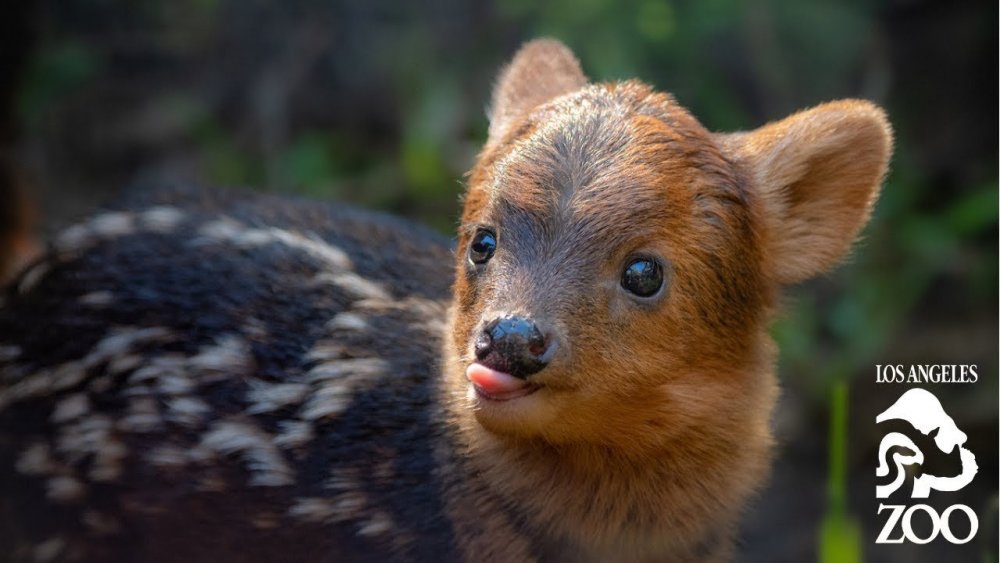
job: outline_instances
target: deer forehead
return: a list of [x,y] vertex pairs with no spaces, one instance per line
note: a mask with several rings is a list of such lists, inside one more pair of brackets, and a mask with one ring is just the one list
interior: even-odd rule
[[480,220],[510,232],[523,232],[533,243],[563,235],[571,243],[589,242],[604,248],[644,242],[670,227],[671,219],[691,215],[691,203],[697,195],[704,157],[699,152],[715,148],[707,136],[684,129],[670,117],[670,99],[642,87],[639,97],[633,84],[617,86],[592,86],[559,98],[531,112],[497,151],[496,158],[488,158],[483,188],[486,194]]

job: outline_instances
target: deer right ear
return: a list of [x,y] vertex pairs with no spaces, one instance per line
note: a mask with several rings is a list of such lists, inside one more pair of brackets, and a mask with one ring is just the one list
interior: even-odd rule
[[564,94],[577,90],[588,82],[574,54],[561,42],[551,39],[538,39],[524,44],[511,61],[502,71],[494,88],[490,112],[489,143],[493,144],[501,140],[515,118],[545,102]]

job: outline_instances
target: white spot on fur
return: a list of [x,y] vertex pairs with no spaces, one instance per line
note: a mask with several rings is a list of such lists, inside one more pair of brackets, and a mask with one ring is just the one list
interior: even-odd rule
[[389,299],[390,295],[380,284],[351,272],[339,272],[335,273],[323,273],[316,275],[311,282],[318,284],[332,284],[352,294],[357,298],[362,299]]
[[312,233],[307,237],[294,232],[272,228],[267,229],[272,239],[306,253],[324,262],[331,268],[347,270],[352,268],[352,263],[348,256],[343,250],[324,241]]
[[108,212],[96,216],[85,222],[74,225],[61,232],[55,239],[55,247],[58,252],[65,253],[72,253],[80,251],[102,239],[110,239],[128,235],[135,232],[135,218],[131,213],[123,212]]
[[47,443],[41,442],[35,442],[22,452],[17,461],[15,467],[18,472],[27,475],[50,475],[57,471],[57,465],[52,458],[50,447]]
[[447,316],[447,303],[440,301],[411,296],[400,299],[363,299],[351,304],[354,310],[374,314],[383,314],[395,311],[404,311],[415,317],[423,319],[423,327],[429,332],[436,334],[442,333],[445,328],[445,320]]
[[17,290],[19,294],[24,295],[30,292],[38,283],[51,269],[51,263],[47,262],[40,262],[27,270],[21,277],[18,283]]
[[301,418],[309,421],[335,417],[342,413],[350,403],[352,392],[350,386],[341,384],[323,386],[314,393],[300,414]]
[[226,217],[204,224],[198,231],[199,237],[194,240],[194,244],[202,244],[206,242],[229,243],[244,247],[258,247],[270,244],[280,244],[306,254],[324,263],[329,268],[336,270],[346,270],[351,268],[352,264],[347,254],[342,250],[311,234],[306,236],[295,232],[271,227],[258,228],[244,226]]
[[134,371],[128,378],[128,383],[130,386],[154,381],[163,376],[177,374],[183,374],[186,367],[186,358],[179,354],[166,354],[150,358],[145,358],[146,365]]
[[247,399],[251,404],[246,411],[250,414],[258,414],[272,412],[287,406],[300,404],[309,390],[309,385],[297,383],[272,384],[254,381],[247,395]]
[[174,207],[168,206],[156,206],[148,209],[139,214],[141,224],[144,228],[154,232],[163,233],[171,233],[184,218],[184,213],[180,210]]
[[366,505],[366,498],[359,488],[354,490],[347,491],[337,496],[334,500],[334,508],[337,515],[338,519],[347,519],[356,518],[361,515]]
[[253,228],[242,231],[236,240],[237,244],[248,247],[261,246],[268,244],[275,241],[271,234],[266,230]]
[[50,418],[51,422],[58,424],[64,422],[77,418],[86,414],[89,410],[90,405],[88,396],[83,393],[75,393],[60,401],[55,407]]
[[104,363],[121,356],[132,350],[138,344],[143,344],[166,341],[171,339],[172,333],[164,327],[146,327],[142,328],[124,327],[112,331],[97,344],[94,349],[84,360],[84,364],[91,367],[100,363]]
[[[365,516],[365,512],[368,502],[362,490],[355,483],[349,488],[345,488],[334,496],[328,497],[299,497],[288,511],[288,515],[307,522],[316,523],[333,523],[359,519]],[[377,518],[371,532],[376,532],[384,522]],[[359,526],[364,527],[366,523]]]
[[377,536],[385,533],[393,528],[393,523],[390,517],[385,513],[381,511],[376,511],[369,519],[360,526],[357,533],[362,536],[369,537]]
[[167,419],[172,422],[176,422],[185,426],[194,427],[200,423],[211,410],[208,404],[198,398],[187,396],[184,396],[171,399],[167,403],[168,412]]
[[313,362],[325,362],[331,360],[342,359],[346,357],[347,353],[346,347],[340,342],[333,340],[319,341],[307,354],[306,358]]
[[81,249],[87,245],[92,236],[92,232],[88,223],[82,223],[71,226],[60,233],[55,240],[55,246],[58,251],[63,252],[70,252]]
[[138,368],[143,362],[143,357],[137,354],[127,354],[113,358],[109,363],[106,371],[111,374],[120,374]]
[[53,380],[53,373],[48,370],[43,370],[29,375],[19,381],[15,384],[8,388],[0,391],[0,411],[9,404],[25,398],[43,394],[47,392],[51,389]]
[[85,357],[84,361],[75,361],[62,364],[56,367],[52,375],[51,388],[52,391],[59,391],[68,389],[74,387],[83,381],[86,376],[86,372]]
[[352,491],[360,489],[360,482],[358,478],[358,471],[353,468],[348,469],[336,469],[332,470],[324,485],[326,489],[334,491]]
[[222,218],[203,224],[198,230],[198,235],[201,239],[195,239],[196,243],[208,242],[204,239],[215,242],[231,242],[237,239],[242,229],[240,225],[234,221],[226,218]]
[[156,387],[157,391],[166,395],[184,395],[189,393],[195,389],[194,383],[184,372],[179,373],[165,373],[158,376]]
[[368,326],[368,322],[358,314],[350,312],[341,312],[327,323],[326,329],[331,331],[338,330],[363,331],[367,330]]
[[389,363],[379,358],[356,358],[336,361],[318,365],[306,374],[309,379],[317,384],[317,388],[310,394],[309,399],[298,415],[305,420],[315,420],[334,417],[343,412],[350,404],[356,390],[362,386],[386,375],[389,370]]
[[340,360],[321,364],[308,371],[306,375],[310,381],[320,381],[334,379],[359,377],[372,378],[384,375],[389,372],[390,364],[381,358],[355,358]]
[[170,445],[164,445],[155,447],[148,452],[145,457],[147,462],[157,467],[169,469],[177,469],[186,466],[189,460],[187,451],[178,447]]
[[80,304],[92,307],[104,307],[110,305],[114,300],[114,295],[109,291],[97,291],[88,293],[80,297],[78,301]]
[[131,234],[135,231],[135,224],[134,217],[131,213],[125,212],[109,212],[94,217],[90,222],[91,230],[100,237],[105,238],[114,238],[124,236]]
[[60,537],[52,537],[36,545],[32,552],[32,556],[35,563],[48,563],[56,560],[62,554],[66,547],[66,543],[64,539]]
[[213,452],[225,455],[237,455],[242,459],[251,475],[250,486],[280,486],[289,485],[294,482],[292,470],[281,453],[275,446],[270,436],[259,428],[245,422],[231,421],[218,421],[204,437],[196,449],[207,454]]
[[307,403],[300,412],[300,417],[306,420],[314,420],[334,417],[342,413],[350,403],[356,390],[365,384],[388,374],[389,363],[377,358],[359,358],[331,362],[317,366],[307,373],[307,377],[318,385],[311,394]]
[[251,372],[254,368],[255,364],[248,341],[234,335],[228,335],[217,340],[215,344],[201,348],[198,354],[189,358],[187,362],[189,369],[200,372],[199,381],[203,383],[218,380],[220,377],[212,378],[211,375],[227,377],[232,374],[243,374]]
[[114,425],[109,417],[96,414],[62,425],[59,430],[59,434],[56,443],[56,450],[63,454],[68,463],[77,464],[90,458],[90,479],[104,482],[116,480],[122,472],[122,462],[128,453],[124,444],[113,436]]
[[159,429],[163,421],[159,411],[157,401],[149,397],[144,397],[140,396],[129,399],[127,414],[116,422],[116,427],[121,431],[136,433],[144,433]]
[[283,420],[278,423],[280,430],[279,434],[275,437],[274,442],[278,447],[286,449],[293,449],[301,447],[309,443],[314,436],[312,423],[293,420]]
[[254,340],[263,341],[267,339],[269,332],[264,322],[257,318],[254,317],[250,317],[245,320],[243,326],[241,327],[244,334]]
[[335,513],[335,509],[333,503],[330,499],[321,497],[299,497],[288,510],[288,515],[311,523],[324,523],[332,520]]
[[59,503],[72,503],[81,500],[86,492],[84,486],[80,481],[73,477],[64,475],[51,478],[46,481],[46,495],[49,499]]

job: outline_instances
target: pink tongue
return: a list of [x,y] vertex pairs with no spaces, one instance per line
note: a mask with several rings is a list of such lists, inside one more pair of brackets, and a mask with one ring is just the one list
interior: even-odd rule
[[478,363],[473,363],[467,369],[466,373],[467,379],[490,395],[503,395],[520,391],[531,386],[528,382],[505,373],[491,369]]

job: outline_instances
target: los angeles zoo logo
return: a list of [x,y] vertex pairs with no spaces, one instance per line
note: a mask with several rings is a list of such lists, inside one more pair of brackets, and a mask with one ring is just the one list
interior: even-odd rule
[[[958,475],[947,477],[921,473],[912,480],[912,487],[909,491],[909,499],[928,499],[934,491],[944,493],[958,491],[970,483],[979,469],[972,451],[964,447],[967,437],[945,411],[936,396],[924,389],[914,388],[903,393],[895,403],[876,417],[876,423],[897,420],[908,422],[916,430],[929,437],[935,430],[934,443],[943,454],[952,454],[957,447],[962,468]],[[954,544],[968,543],[977,533],[979,524],[975,512],[965,504],[953,504],[939,514],[934,507],[923,503],[905,505],[879,503],[878,514],[888,511],[888,517],[875,543],[896,544],[908,541],[918,544],[927,544],[939,536]],[[890,476],[889,450],[895,448],[891,455],[891,463],[895,465],[896,478],[888,484],[876,486],[876,498],[885,499],[905,485],[909,466],[923,466],[925,459],[924,454],[908,436],[899,432],[888,432],[879,445],[879,464],[876,471],[878,477]],[[969,530],[965,537],[956,537],[951,524],[961,517],[967,518]],[[922,520],[930,519],[930,529],[914,530],[914,516],[923,512]]]

